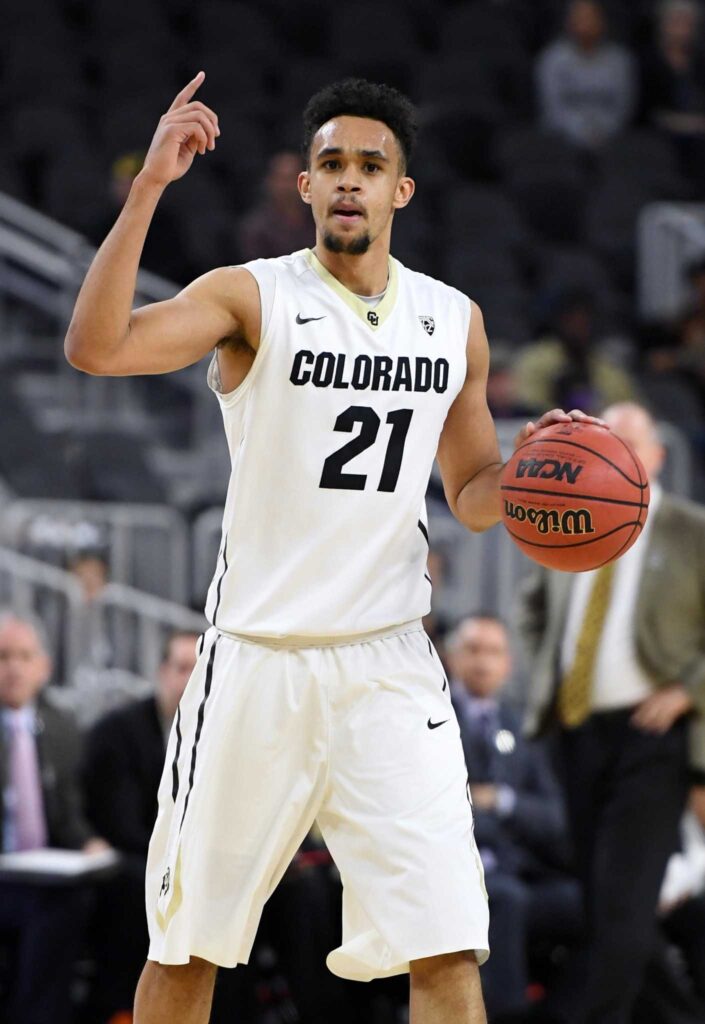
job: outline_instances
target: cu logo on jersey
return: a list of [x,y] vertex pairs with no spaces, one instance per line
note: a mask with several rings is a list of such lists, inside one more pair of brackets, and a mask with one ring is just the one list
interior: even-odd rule
[[419,316],[418,318],[423,328],[429,336],[433,335],[435,328],[435,319],[431,316]]
[[379,323],[379,317],[377,313],[371,310],[367,314],[367,318],[369,322],[372,326],[377,327]]

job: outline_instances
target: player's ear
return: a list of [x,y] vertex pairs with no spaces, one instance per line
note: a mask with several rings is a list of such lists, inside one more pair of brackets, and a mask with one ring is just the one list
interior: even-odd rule
[[312,201],[311,197],[310,188],[311,182],[309,170],[304,170],[299,174],[297,183],[300,195],[304,202],[310,205]]
[[405,207],[410,201],[415,191],[415,183],[413,179],[407,176],[403,176],[398,179],[393,205],[395,209],[400,209]]

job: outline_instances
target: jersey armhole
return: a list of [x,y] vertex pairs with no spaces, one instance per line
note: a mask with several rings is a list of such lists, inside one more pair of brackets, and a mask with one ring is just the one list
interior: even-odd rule
[[467,373],[468,351],[473,310],[472,300],[465,293],[459,292],[459,300],[460,312],[463,319],[463,351],[462,356],[466,375]]
[[260,344],[251,368],[240,385],[230,392],[223,393],[218,358],[218,348],[214,351],[207,372],[207,383],[223,407],[229,407],[238,402],[250,386],[259,369],[270,343],[273,308],[276,294],[276,274],[268,260],[258,260],[251,263],[240,265],[240,269],[245,269],[252,275],[257,285],[260,298],[261,318]]
[[465,309],[465,345],[467,351],[467,345],[469,338],[471,322],[472,322],[472,316],[473,308],[471,299],[463,293],[461,293],[464,301]]

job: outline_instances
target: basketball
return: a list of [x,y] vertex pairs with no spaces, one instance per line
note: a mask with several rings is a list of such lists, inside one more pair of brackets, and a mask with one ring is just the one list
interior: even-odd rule
[[650,491],[646,473],[639,459],[629,446],[605,427],[573,421],[555,424],[539,430],[517,448],[503,469],[501,478],[502,520],[508,532],[520,549],[534,561],[549,568],[572,572],[592,570],[617,558],[627,551],[640,535],[646,520]]

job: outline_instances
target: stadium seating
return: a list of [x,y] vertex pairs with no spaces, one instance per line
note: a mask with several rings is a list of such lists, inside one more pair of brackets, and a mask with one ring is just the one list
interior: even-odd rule
[[[418,103],[421,128],[418,151],[411,168],[418,185],[412,207],[396,218],[394,249],[403,263],[467,289],[483,305],[489,334],[516,348],[532,339],[547,301],[563,288],[581,284],[598,297],[598,315],[607,330],[634,330],[635,230],[643,204],[657,199],[701,199],[703,183],[684,178],[673,143],[638,115],[630,128],[590,156],[537,125],[532,68],[537,54],[559,32],[562,6],[557,0],[468,0],[464,3],[364,3],[342,16],[322,0],[293,5],[281,0],[206,0],[194,6],[182,0],[145,0],[134,6],[110,0],[8,0],[4,14],[9,33],[0,41],[6,144],[0,163],[0,187],[90,236],[114,215],[108,195],[109,166],[122,154],[146,149],[159,116],[178,89],[200,66],[208,73],[201,97],[218,111],[222,132],[217,148],[165,194],[163,206],[179,223],[187,255],[179,281],[217,264],[238,262],[238,223],[259,199],[262,170],[271,152],[299,146],[300,112],[312,91],[344,74],[361,74],[400,86]],[[219,429],[204,394],[193,411],[178,389],[162,393],[157,404],[138,388],[132,390],[165,453],[192,449],[203,442],[202,424]],[[142,465],[125,458],[118,491],[140,494],[189,493],[188,507],[199,508],[213,487],[196,476],[188,489],[180,478],[167,487]],[[638,53],[652,38],[651,6],[613,1],[605,4],[615,37]],[[60,483],[51,472],[36,475],[28,486],[54,494]],[[85,494],[89,477],[67,475],[66,488]],[[168,468],[179,461],[165,454],[160,463]],[[89,483],[96,494],[105,486],[99,479]]]

